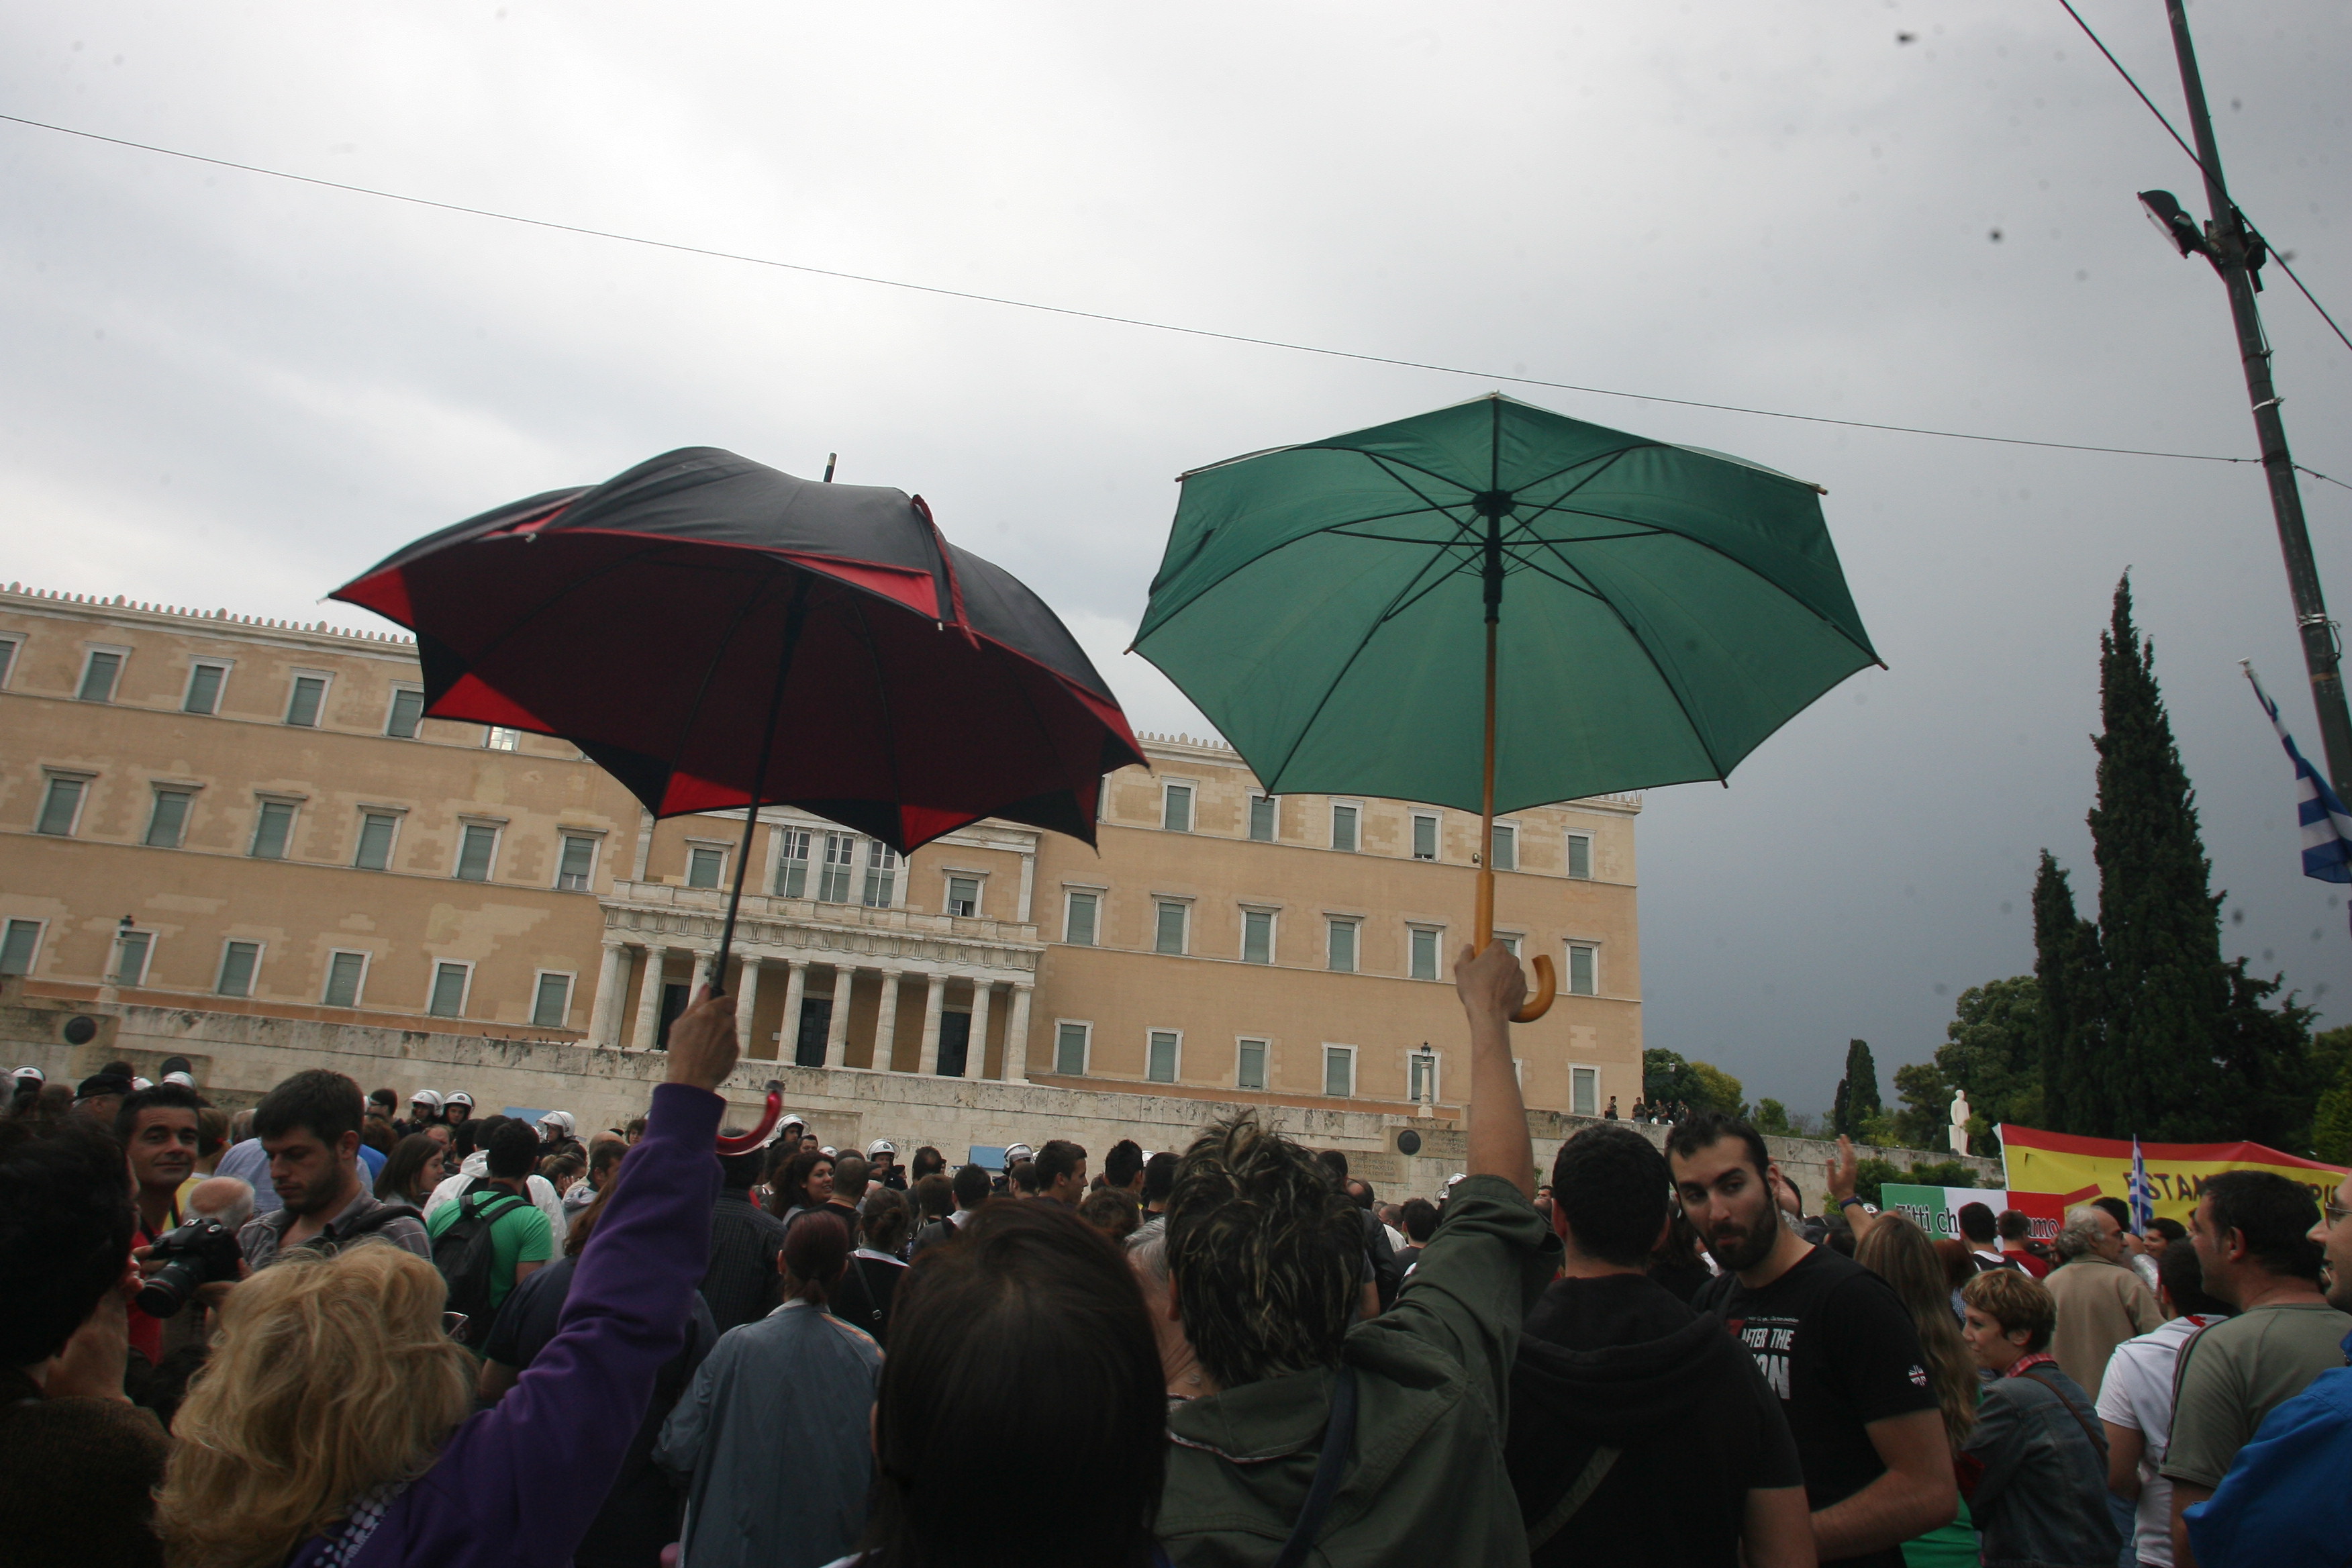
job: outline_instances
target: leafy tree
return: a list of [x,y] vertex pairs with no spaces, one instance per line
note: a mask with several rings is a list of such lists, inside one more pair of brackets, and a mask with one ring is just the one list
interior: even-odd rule
[[1740,1080],[1711,1064],[1701,1061],[1688,1063],[1690,1078],[1698,1086],[1696,1093],[1687,1097],[1694,1109],[1709,1108],[1735,1116],[1746,1116],[1748,1109],[1744,1100],[1744,1087]]
[[1933,1149],[1945,1140],[1948,1124],[1948,1110],[1952,1089],[1939,1061],[1932,1061],[1898,1066],[1894,1074],[1894,1086],[1901,1104],[1892,1119],[1895,1140],[1905,1147]]
[[1999,1154],[1995,1128],[2003,1121],[2028,1126],[2042,1126],[2039,985],[2032,975],[2021,975],[1970,988],[1959,997],[1944,1043],[1928,1063],[1909,1064],[1895,1070],[1895,1087],[1903,1104],[1895,1118],[1897,1141],[1907,1147],[1943,1148],[1948,1139],[1949,1102],[1955,1089],[1966,1089],[1972,1109],[1969,1127],[1973,1152]]
[[1690,1061],[1672,1050],[1653,1048],[1643,1050],[1644,1094],[1651,1101],[1685,1102],[1695,1110],[1709,1107],[1736,1116],[1745,1110],[1742,1082],[1709,1063]]
[[1864,1157],[1856,1161],[1856,1194],[1870,1204],[1883,1205],[1883,1185],[1887,1183],[1950,1187],[1976,1187],[1976,1172],[1958,1160],[1931,1164],[1914,1163],[1906,1170],[1883,1158]]
[[1757,1104],[1753,1122],[1759,1131],[1769,1136],[1795,1136],[1796,1130],[1783,1103],[1776,1099],[1763,1098]]
[[1832,1123],[1837,1132],[1860,1136],[1866,1121],[1883,1110],[1876,1069],[1870,1047],[1864,1040],[1852,1039],[1849,1044],[1844,1076],[1839,1080],[1832,1101]]
[[[2342,1064],[2333,1083],[2319,1099],[2314,1118],[2310,1145],[2315,1158],[2339,1164],[2352,1163],[2352,1058]],[[2341,1029],[2328,1032],[2332,1036],[2343,1036],[2348,1031]]]

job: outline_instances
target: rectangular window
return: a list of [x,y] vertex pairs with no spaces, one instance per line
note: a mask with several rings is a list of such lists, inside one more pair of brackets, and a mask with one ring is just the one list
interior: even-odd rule
[[424,713],[425,700],[421,688],[395,687],[392,692],[385,730],[387,736],[407,739],[417,737]]
[[262,949],[258,942],[229,941],[224,946],[216,988],[218,994],[234,997],[250,997]]
[[1272,963],[1275,942],[1275,912],[1268,910],[1247,910],[1243,914],[1243,959],[1245,963],[1267,964]]
[[1433,861],[1438,858],[1440,819],[1433,814],[1414,813],[1412,818],[1412,857],[1417,860]]
[[1519,935],[1496,932],[1494,940],[1512,953],[1515,958],[1520,956],[1521,950],[1520,946],[1521,939]]
[[111,702],[125,655],[117,651],[91,650],[88,655],[82,679],[78,690],[78,700],[93,702]]
[[778,831],[778,856],[773,888],[776,896],[798,899],[807,897],[811,834],[806,830],[787,828]]
[[950,915],[968,918],[977,916],[980,910],[981,883],[979,878],[950,877],[947,879],[947,912]]
[[894,907],[898,855],[895,849],[877,840],[868,842],[864,884],[860,901],[865,907],[885,909]]
[[383,813],[363,813],[354,861],[354,868],[373,870],[388,870],[395,836],[398,818],[394,815]]
[[427,1011],[432,1016],[448,1017],[463,1017],[469,972],[468,965],[457,963],[438,963],[436,966]]
[[486,730],[483,743],[486,749],[511,752],[518,750],[521,731],[518,729],[489,725]]
[[1423,1050],[1409,1053],[1409,1099],[1418,1104],[1434,1104],[1438,1097],[1438,1058],[1434,1052]]
[[572,976],[562,973],[542,973],[538,976],[532,1016],[533,1026],[544,1027],[562,1027],[566,1023],[570,1003]]
[[296,815],[296,806],[290,803],[264,801],[259,805],[257,818],[249,853],[253,858],[278,859],[286,858]]
[[1571,1068],[1571,1114],[1591,1117],[1598,1114],[1598,1070],[1591,1068]]
[[1360,809],[1357,805],[1334,804],[1331,808],[1331,848],[1353,853],[1358,847],[1358,827]]
[[31,973],[37,954],[42,928],[39,921],[9,919],[0,930],[0,975],[22,975]]
[[13,669],[13,662],[20,644],[20,639],[10,637],[0,637],[0,689],[5,689]]
[[1075,945],[1096,945],[1097,941],[1098,894],[1073,891],[1067,894],[1064,942]]
[[1591,876],[1591,838],[1589,835],[1573,834],[1567,836],[1567,873],[1570,878],[1579,879],[1590,879]]
[[325,1005],[351,1008],[360,1006],[368,959],[367,953],[353,952],[335,952],[330,954],[330,963],[323,1000]]
[[1491,867],[1497,871],[1513,871],[1517,869],[1516,828],[1508,824],[1494,824],[1491,854]]
[[714,847],[689,846],[687,873],[687,886],[695,889],[717,889],[723,879],[726,856],[724,850]]
[[317,727],[329,680],[323,676],[298,675],[293,681],[285,720],[287,725],[298,727]]
[[1057,1026],[1055,1070],[1060,1076],[1085,1076],[1091,1026],[1086,1024],[1063,1022]]
[[1352,1047],[1327,1045],[1324,1048],[1324,1095],[1332,1098],[1353,1098],[1355,1053]]
[[1262,1039],[1244,1038],[1237,1042],[1236,1088],[1246,1089],[1264,1090],[1266,1087],[1267,1042]]
[[586,891],[591,889],[595,858],[596,838],[583,835],[562,835],[557,883],[559,890]]
[[1588,944],[1570,943],[1568,949],[1568,993],[1585,996],[1597,994],[1597,947]]
[[1150,1082],[1174,1083],[1177,1079],[1180,1036],[1176,1031],[1153,1030],[1149,1032],[1147,1059],[1147,1078]]
[[189,791],[159,788],[155,791],[152,814],[144,841],[147,847],[174,848],[182,847],[193,794]]
[[486,882],[490,877],[499,834],[496,826],[483,824],[465,824],[462,829],[462,838],[455,874],[456,879]]
[[851,895],[856,837],[842,834],[827,834],[825,837],[817,898],[821,901],[847,903]]
[[1190,832],[1192,828],[1193,787],[1187,784],[1170,783],[1163,785],[1163,829],[1173,832]]
[[1162,901],[1156,906],[1155,952],[1161,954],[1182,955],[1186,951],[1188,906],[1181,902]]
[[1357,968],[1360,921],[1334,920],[1328,922],[1328,968],[1335,972],[1354,973]]
[[110,978],[114,984],[136,986],[143,983],[153,940],[152,932],[133,931],[118,931],[116,940],[115,963]]
[[1410,975],[1412,979],[1435,981],[1441,978],[1440,951],[1442,933],[1434,929],[1415,927],[1409,930],[1410,961]]
[[228,669],[222,664],[198,662],[192,666],[184,704],[184,712],[208,716],[217,714],[222,689]]
[[52,776],[48,782],[36,831],[43,835],[69,836],[73,833],[86,790],[87,780]]
[[1274,842],[1278,837],[1278,799],[1262,793],[1250,795],[1248,834],[1251,840],[1262,842]]

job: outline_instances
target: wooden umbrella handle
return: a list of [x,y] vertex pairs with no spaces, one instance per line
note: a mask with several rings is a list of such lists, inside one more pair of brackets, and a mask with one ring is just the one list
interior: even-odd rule
[[1556,973],[1552,961],[1548,955],[1538,954],[1530,961],[1535,975],[1535,989],[1529,998],[1513,1016],[1513,1021],[1520,1023],[1531,1022],[1544,1016],[1553,1005],[1557,993]]

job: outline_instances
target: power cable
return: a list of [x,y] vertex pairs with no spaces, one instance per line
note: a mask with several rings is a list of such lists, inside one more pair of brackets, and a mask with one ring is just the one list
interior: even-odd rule
[[513,214],[269,168],[2,113],[0,121],[250,174],[557,232],[935,296],[1159,331],[1339,359],[1593,395],[1843,427],[2026,447],[2230,464],[2258,464],[2259,458],[2190,453],[2016,437],[1857,420],[1622,391],[1173,323],[827,268]]
[[2347,349],[2352,349],[2352,338],[2348,336],[2294,270],[2288,260],[2263,236],[2229,193],[2226,181],[2210,168],[2080,15],[2070,0],[2058,2],[2135,93],[2176,143],[2208,179],[2221,192],[2230,207],[2263,245],[2271,260],[2275,261]]

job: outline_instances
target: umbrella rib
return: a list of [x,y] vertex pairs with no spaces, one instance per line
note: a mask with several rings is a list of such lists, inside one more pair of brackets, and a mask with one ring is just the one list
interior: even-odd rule
[[[718,643],[680,728],[675,752],[676,757],[683,757],[718,669],[725,658],[745,621],[781,574],[772,563],[770,574],[745,600]],[[755,813],[759,803],[754,800],[751,807]]]
[[[1372,619],[1364,634],[1328,684],[1311,712],[1298,728],[1281,761],[1273,771],[1273,777],[1278,778],[1296,755],[1296,752],[1354,665],[1375,636],[1430,568],[1443,557],[1434,553],[1392,597],[1389,606]],[[1260,781],[1270,792],[1273,787],[1272,778]],[[1440,575],[1439,582],[1454,574],[1449,571]],[[1458,547],[1444,546],[1441,551]],[[1433,591],[1437,583],[1428,585]]]
[[1601,597],[1597,591],[1586,584],[1571,581],[1535,561],[1519,554],[1509,547],[1506,547],[1506,553],[1523,567],[1532,570],[1570,590],[1597,599]]
[[[1397,618],[1409,611],[1430,594],[1435,591],[1454,576],[1475,570],[1477,563],[1475,556],[1465,555],[1454,567],[1425,584],[1408,600],[1396,603],[1380,617],[1383,621]],[[1465,550],[1465,546],[1454,544],[1443,547],[1447,550]]]

